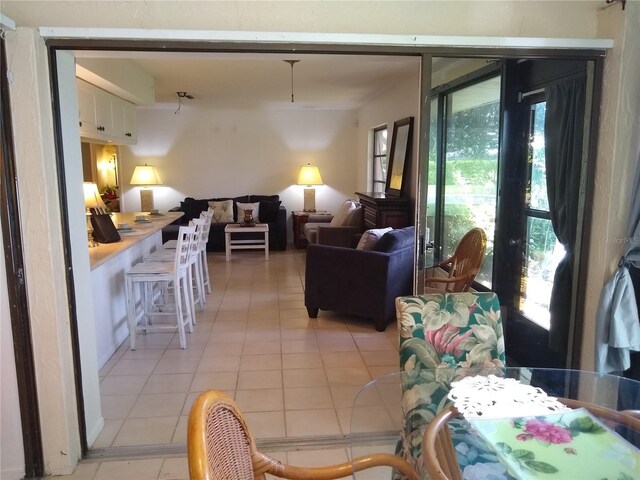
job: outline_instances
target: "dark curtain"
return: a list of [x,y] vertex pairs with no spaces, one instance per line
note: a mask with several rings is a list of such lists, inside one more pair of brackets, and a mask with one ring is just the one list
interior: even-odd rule
[[579,197],[585,104],[586,76],[563,81],[546,88],[545,147],[547,188],[551,221],[558,240],[565,248],[566,252],[555,273],[550,302],[550,319],[549,346],[552,350],[566,354],[571,307],[573,265]]

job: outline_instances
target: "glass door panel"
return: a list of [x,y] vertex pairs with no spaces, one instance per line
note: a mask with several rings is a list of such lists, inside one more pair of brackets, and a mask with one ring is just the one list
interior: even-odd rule
[[429,144],[427,188],[427,226],[430,238],[426,238],[427,242],[431,241],[435,231],[436,208],[437,172],[438,128],[438,98],[431,99],[429,133]]
[[452,254],[463,235],[473,227],[482,227],[487,235],[487,251],[482,270],[476,278],[477,282],[489,288],[492,286],[493,248],[496,219],[497,187],[501,78],[497,76],[453,92],[447,96],[446,111],[443,220],[442,258],[447,258]]

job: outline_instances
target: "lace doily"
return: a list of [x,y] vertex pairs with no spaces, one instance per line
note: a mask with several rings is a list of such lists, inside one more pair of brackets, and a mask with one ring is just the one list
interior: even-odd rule
[[504,378],[493,375],[487,376],[471,376],[452,383],[448,398],[452,400],[455,406],[462,415],[467,418],[498,418],[527,416],[546,415],[551,413],[571,410],[554,397],[549,396],[540,388],[523,384],[512,378]]

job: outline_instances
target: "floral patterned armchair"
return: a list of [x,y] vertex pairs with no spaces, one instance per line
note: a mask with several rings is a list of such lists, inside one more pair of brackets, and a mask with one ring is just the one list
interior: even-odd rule
[[[451,403],[447,398],[451,382],[480,369],[502,369],[505,365],[505,351],[500,306],[496,293],[466,293],[428,294],[420,296],[405,296],[396,298],[396,310],[398,323],[403,417],[405,422],[397,448],[395,453],[406,459],[419,473],[424,471],[421,446],[425,428],[438,412]],[[511,478],[495,455],[479,436],[471,434],[463,419],[455,419],[449,422],[450,431],[464,479],[489,479],[494,480]],[[404,478],[398,473],[394,473],[394,479]]]

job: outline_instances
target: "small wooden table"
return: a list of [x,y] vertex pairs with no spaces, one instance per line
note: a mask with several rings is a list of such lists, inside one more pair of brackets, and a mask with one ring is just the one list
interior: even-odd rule
[[307,248],[308,242],[304,233],[304,225],[309,222],[310,216],[321,215],[331,216],[326,210],[318,210],[314,212],[298,211],[293,211],[292,214],[293,241],[295,248]]
[[[239,224],[228,224],[225,229],[226,262],[230,261],[231,255],[231,250],[236,249],[264,249],[265,255],[265,260],[269,261],[269,228],[268,224],[256,224],[250,227],[246,227]],[[232,234],[241,233],[249,233],[252,232],[257,232],[265,234],[263,238],[247,239],[242,239],[232,240]]]

